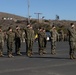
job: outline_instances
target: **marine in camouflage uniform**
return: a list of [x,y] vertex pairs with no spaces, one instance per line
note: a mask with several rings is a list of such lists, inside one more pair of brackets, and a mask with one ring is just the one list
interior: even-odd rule
[[76,59],[75,55],[76,45],[76,32],[75,27],[73,23],[71,23],[71,27],[68,29],[69,35],[69,40],[70,52],[69,50],[70,59]]
[[33,54],[32,51],[34,40],[34,30],[33,30],[31,25],[29,25],[27,26],[26,35],[27,35],[26,38],[27,44],[26,42],[27,46],[26,44],[27,47],[26,50],[27,48],[26,53],[27,51],[27,56],[31,56]]
[[38,31],[38,39],[39,51],[39,55],[43,55],[44,45],[44,37],[43,39],[44,35],[43,37],[44,33],[43,35],[43,29],[40,27]]
[[22,33],[22,31],[21,31],[19,26],[16,26],[15,35],[15,51],[16,55],[20,55],[21,56],[22,55],[20,51],[21,45]]
[[25,35],[24,35],[26,46],[26,55],[28,50],[27,47],[28,49],[27,38],[27,34],[28,26],[24,28]]
[[9,58],[14,57],[12,54],[13,47],[15,36],[15,35],[11,27],[10,26],[7,32],[7,39],[6,37],[7,43],[7,49],[8,57],[11,57]]
[[55,26],[53,24],[51,31],[50,29],[51,37],[51,54],[56,54],[56,43],[58,34]]
[[0,26],[0,57],[1,57],[5,56],[3,55],[3,51],[4,41],[4,34]]
[[34,42],[35,40],[35,34],[32,26],[30,26],[31,38],[31,44],[30,51],[31,49],[31,54],[33,54],[33,50],[32,52]]
[[46,38],[47,38],[45,29],[43,27],[43,54],[46,54],[46,46],[47,42]]

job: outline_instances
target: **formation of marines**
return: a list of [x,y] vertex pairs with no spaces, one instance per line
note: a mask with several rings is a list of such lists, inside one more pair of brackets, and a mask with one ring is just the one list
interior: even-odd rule
[[[0,29],[0,57],[3,57],[4,56],[3,51],[4,43],[5,41],[4,39],[6,36],[7,51],[7,54],[9,58],[14,57],[12,52],[13,50],[13,45],[15,45],[15,54],[21,56],[22,55],[21,52],[21,42],[23,37],[22,36],[23,32],[22,32],[20,27],[18,26],[17,25],[14,31],[12,27],[9,27],[7,31],[6,30],[6,35],[5,37],[4,31],[3,33],[1,26]],[[36,38],[35,37],[35,31],[33,29],[32,25],[29,24],[28,26],[23,29],[24,33],[24,35],[26,46],[26,55],[29,57],[33,55],[33,51],[32,48],[33,50],[33,45]],[[46,32],[45,28],[41,27],[38,28],[37,36],[38,34],[37,40],[38,38],[38,49],[39,47],[38,51],[39,55],[42,55],[47,53],[46,48],[47,41],[46,38],[47,40]],[[76,31],[75,27],[73,23],[71,23],[70,27],[67,29],[69,34],[69,44],[70,50],[69,51],[70,59],[76,59],[75,55],[76,43]],[[51,43],[51,54],[54,55],[56,54],[56,44],[58,35],[59,35],[57,31],[55,26],[53,24],[52,27],[49,32],[50,32],[51,38],[50,36],[51,41],[50,39]]]

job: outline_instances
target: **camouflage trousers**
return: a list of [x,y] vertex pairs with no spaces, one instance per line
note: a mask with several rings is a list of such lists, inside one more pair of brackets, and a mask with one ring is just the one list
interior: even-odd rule
[[52,39],[51,44],[51,52],[52,54],[56,53],[56,41],[53,41]]
[[29,57],[30,56],[33,54],[32,50],[33,46],[33,42],[34,44],[33,40],[27,40],[26,45],[26,53]]
[[69,55],[70,53],[70,55],[75,53],[76,47],[76,42],[69,42],[70,48]]
[[3,54],[3,43],[1,41],[0,46],[0,57],[1,57],[5,56]]
[[4,44],[0,43],[0,51],[3,51],[3,45]]
[[16,38],[15,41],[15,51],[16,55],[18,53],[20,53],[21,43],[21,42],[20,38]]

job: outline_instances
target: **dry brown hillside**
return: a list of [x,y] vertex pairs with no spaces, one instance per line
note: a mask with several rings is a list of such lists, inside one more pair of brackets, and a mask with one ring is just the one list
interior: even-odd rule
[[27,20],[27,18],[16,15],[7,13],[1,12],[0,13],[0,27],[1,25],[4,30],[5,30],[10,26],[14,27],[13,28],[17,25],[21,26],[22,27],[27,24],[25,23],[27,22],[23,22]]
[[[14,29],[16,25],[18,25],[24,28],[27,24],[27,18],[16,15],[8,13],[0,12],[0,26],[2,26],[5,31],[9,26],[12,26]],[[30,20],[31,24],[35,27],[33,28],[38,28],[39,26],[43,26],[44,27],[48,30],[50,27],[49,26],[53,24],[55,24],[57,26],[63,26],[68,27],[66,26],[70,25],[71,21],[72,22],[76,25],[76,21],[64,20],[46,20],[46,19],[42,21],[41,20],[39,25],[37,22],[37,19],[32,19]]]
[[3,17],[8,18],[18,19],[21,20],[25,19],[27,18],[16,15],[8,13],[0,12],[0,21]]

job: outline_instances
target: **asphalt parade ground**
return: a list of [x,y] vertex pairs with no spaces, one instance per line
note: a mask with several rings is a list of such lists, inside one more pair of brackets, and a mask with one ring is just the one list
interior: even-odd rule
[[[25,54],[26,47],[25,43],[22,43],[21,51],[23,55],[21,56],[17,56],[14,54],[16,56],[13,58],[8,58],[8,55],[7,57],[6,52],[7,48],[6,50],[6,45],[5,43],[4,52],[5,56],[4,57],[0,57],[0,75],[76,75],[76,59],[74,60],[70,60],[69,57],[69,47],[68,42],[57,42],[57,46],[56,50],[57,54],[55,55],[51,55],[51,49],[50,42],[47,43],[47,45],[46,50],[47,54],[40,56],[38,53],[38,44],[36,41],[34,44],[33,51],[34,53],[32,57],[27,57]],[[14,48],[13,51],[14,52]]]

